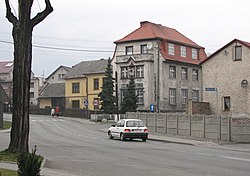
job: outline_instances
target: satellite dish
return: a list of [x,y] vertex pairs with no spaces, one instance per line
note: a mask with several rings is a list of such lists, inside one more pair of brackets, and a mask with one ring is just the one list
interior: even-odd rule
[[151,42],[150,42],[148,43],[147,44],[147,49],[152,49],[152,45],[153,46]]

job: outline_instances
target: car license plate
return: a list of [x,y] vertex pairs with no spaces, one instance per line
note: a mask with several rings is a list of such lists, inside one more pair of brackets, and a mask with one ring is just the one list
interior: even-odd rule
[[132,131],[137,132],[141,132],[143,130],[139,129],[135,129]]

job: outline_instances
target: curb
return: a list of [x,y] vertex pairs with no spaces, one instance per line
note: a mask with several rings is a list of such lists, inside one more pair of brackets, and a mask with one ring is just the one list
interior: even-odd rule
[[11,127],[10,129],[0,130],[0,134],[3,133],[9,133],[11,131]]

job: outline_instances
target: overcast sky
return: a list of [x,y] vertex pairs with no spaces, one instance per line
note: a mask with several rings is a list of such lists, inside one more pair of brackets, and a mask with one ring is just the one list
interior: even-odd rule
[[[48,76],[57,68],[61,65],[72,66],[82,61],[89,60],[112,57],[115,46],[113,42],[123,37],[140,27],[140,21],[148,21],[169,27],[174,28],[198,44],[206,48],[206,53],[212,53],[232,40],[236,38],[241,40],[250,42],[250,20],[249,16],[250,0],[50,0],[54,10],[45,20],[35,27],[33,34],[33,45],[80,50],[100,51],[101,52],[71,51],[63,51],[33,47],[33,59],[32,70],[36,76]],[[6,61],[13,60],[13,45],[3,42],[13,42],[11,34],[12,27],[5,17],[6,10],[4,0],[0,0],[0,61]],[[33,9],[33,16],[44,9],[44,0],[34,0]],[[17,0],[10,0],[12,5],[13,13],[18,13]]]

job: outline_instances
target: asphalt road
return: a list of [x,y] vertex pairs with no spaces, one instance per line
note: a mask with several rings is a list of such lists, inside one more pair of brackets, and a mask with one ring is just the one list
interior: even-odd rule
[[[47,158],[45,167],[62,170],[85,176],[111,176],[115,175],[124,176],[179,176],[249,176],[250,170],[250,153],[194,146],[153,141],[141,142],[141,140],[128,141],[112,140],[108,139],[107,134],[98,129],[108,127],[107,124],[81,124],[74,121],[70,121],[58,118],[52,118],[48,116],[31,116],[30,148],[37,144],[38,153]],[[4,149],[8,146],[9,134],[0,134],[0,150]]]

